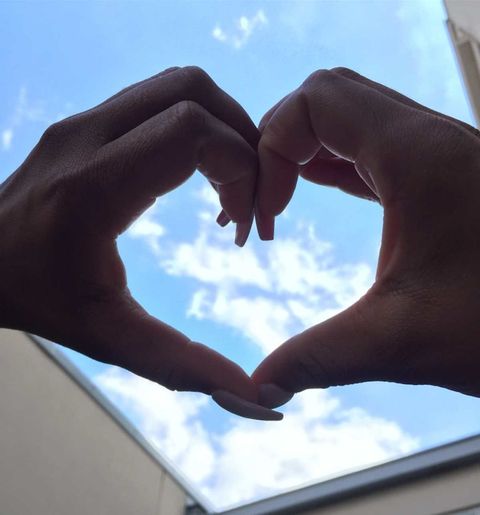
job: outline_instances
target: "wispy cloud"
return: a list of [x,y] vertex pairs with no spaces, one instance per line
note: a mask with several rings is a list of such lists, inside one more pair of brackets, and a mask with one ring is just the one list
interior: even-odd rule
[[22,86],[19,90],[12,113],[6,120],[3,128],[0,133],[0,142],[2,150],[7,151],[12,148],[13,141],[21,127],[28,123],[38,123],[47,126],[67,116],[67,113],[71,111],[74,106],[70,103],[66,103],[62,111],[53,116],[47,110],[43,101],[36,100],[32,100],[28,90],[26,86]]
[[39,102],[32,102],[29,100],[27,88],[23,86],[19,91],[13,112],[7,121],[6,126],[1,133],[2,150],[6,151],[10,149],[15,135],[18,129],[26,122],[49,122],[43,104]]
[[13,129],[11,128],[7,128],[2,131],[1,135],[2,149],[6,150],[10,149],[13,137]]
[[365,409],[345,407],[332,393],[323,390],[302,392],[285,409],[285,419],[280,423],[266,423],[233,418],[224,432],[208,432],[200,417],[208,407],[208,398],[192,394],[171,392],[151,382],[116,368],[112,367],[96,378],[96,382],[109,397],[135,420],[144,435],[185,474],[190,481],[204,492],[218,508],[268,495],[315,480],[319,480],[390,459],[417,450],[419,442],[404,431],[396,423],[369,413]]
[[212,31],[211,34],[213,38],[223,43],[231,45],[236,49],[244,47],[251,37],[255,30],[268,24],[268,20],[263,10],[259,9],[251,18],[243,15],[235,21],[235,27],[232,29],[227,31],[217,24]]
[[160,251],[159,240],[165,233],[165,228],[153,218],[158,205],[158,201],[153,206],[143,213],[144,214],[132,224],[128,230],[128,234],[132,237],[142,239],[147,242],[152,251],[157,255]]

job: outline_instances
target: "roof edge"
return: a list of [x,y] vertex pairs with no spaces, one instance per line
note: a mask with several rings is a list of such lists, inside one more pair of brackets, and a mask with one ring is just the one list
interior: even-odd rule
[[407,483],[414,480],[451,470],[461,465],[466,466],[480,463],[480,434],[469,437],[426,450],[392,461],[294,490],[245,505],[223,511],[221,515],[246,515],[251,514],[260,515],[277,514],[275,515],[289,514],[330,504],[343,500],[372,492],[376,490]]
[[132,423],[127,418],[101,391],[56,345],[59,345],[36,335],[28,333],[24,333],[38,348],[58,365],[62,368],[65,373],[72,379],[122,428],[152,459],[158,463],[187,494],[196,505],[207,513],[214,513],[214,508],[208,499],[207,499],[192,486],[184,475],[178,471],[170,461],[151,445],[148,441]]
[[459,466],[480,463],[480,434],[469,437],[416,453],[411,455],[334,478],[298,488],[257,501],[220,511],[216,510],[207,498],[195,490],[181,473],[177,471],[172,463],[151,445],[127,418],[113,404],[99,389],[55,344],[41,337],[28,333],[24,333],[38,348],[54,361],[154,460],[158,463],[187,494],[191,498],[190,510],[198,509],[207,514],[228,515],[277,515],[297,513],[302,510],[323,506],[388,487],[407,483],[413,480],[454,469]]

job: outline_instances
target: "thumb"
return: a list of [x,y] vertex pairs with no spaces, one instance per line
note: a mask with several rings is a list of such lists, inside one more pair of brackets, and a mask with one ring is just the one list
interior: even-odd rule
[[[400,332],[394,328],[398,327],[394,298],[391,302],[369,293],[355,304],[339,314],[293,337],[267,356],[254,372],[252,376],[253,381],[259,385],[275,385],[288,392],[295,393],[311,388],[321,388],[377,380],[399,380],[397,368],[406,361],[399,359],[401,347]],[[272,407],[278,406],[282,397],[275,388],[261,386],[260,391],[276,391],[279,402],[261,399],[262,404]],[[288,399],[285,391],[284,399]]]
[[214,350],[200,343],[193,342],[180,332],[148,314],[137,302],[128,295],[124,295],[102,306],[97,304],[94,309],[90,309],[91,316],[84,321],[89,330],[80,341],[70,342],[69,346],[97,360],[122,367],[136,374],[158,383],[171,390],[201,392],[210,395],[222,407],[241,416],[263,420],[281,420],[281,414],[265,408],[257,403],[257,388],[249,376],[241,367]]

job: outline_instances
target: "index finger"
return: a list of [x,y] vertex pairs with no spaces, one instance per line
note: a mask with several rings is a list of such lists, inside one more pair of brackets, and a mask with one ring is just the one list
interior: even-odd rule
[[364,181],[372,185],[371,174],[375,175],[375,189],[382,191],[383,180],[378,176],[379,158],[388,148],[386,141],[390,134],[389,125],[400,118],[400,110],[408,111],[412,109],[395,101],[375,89],[328,70],[320,70],[311,75],[301,86],[283,101],[271,116],[263,130],[258,149],[260,166],[257,187],[257,223],[261,237],[272,239],[274,217],[283,211],[293,195],[300,167],[311,160],[323,146],[338,156],[353,163]]
[[197,66],[186,66],[188,67],[170,69],[128,88],[105,103],[101,104],[92,110],[98,117],[98,121],[105,129],[110,141],[115,139],[128,132],[149,119],[181,101],[192,101],[202,106],[214,116],[233,128],[249,143],[252,148],[256,149],[259,138],[259,133],[253,122],[241,105],[219,87],[207,73]]

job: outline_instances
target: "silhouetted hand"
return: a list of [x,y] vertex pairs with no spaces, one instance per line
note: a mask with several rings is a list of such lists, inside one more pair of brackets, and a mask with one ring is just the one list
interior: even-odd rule
[[[210,393],[224,389],[250,401],[257,401],[257,388],[242,368],[207,347],[190,341],[187,337],[152,317],[133,299],[127,287],[125,271],[115,243],[116,239],[155,199],[182,184],[198,168],[214,184],[227,217],[237,223],[237,243],[243,245],[251,225],[257,169],[258,130],[242,108],[214,84],[206,73],[195,67],[170,69],[122,91],[97,107],[50,126],[23,165],[0,187],[0,326],[24,330],[43,336],[101,361],[121,366],[172,389]],[[280,418],[260,407],[259,416]]]
[[257,226],[264,239],[273,238],[273,219],[286,207],[293,193],[298,175],[317,184],[335,186],[348,193],[380,202],[384,209],[383,235],[375,283],[365,296],[344,312],[290,339],[264,360],[252,376],[257,383],[274,383],[292,393],[311,388],[378,380],[403,383],[437,385],[480,397],[480,141],[477,130],[462,122],[432,111],[389,89],[346,69],[316,71],[299,87],[270,110],[259,125],[262,135],[259,145],[260,168],[257,195]]

